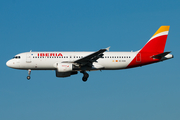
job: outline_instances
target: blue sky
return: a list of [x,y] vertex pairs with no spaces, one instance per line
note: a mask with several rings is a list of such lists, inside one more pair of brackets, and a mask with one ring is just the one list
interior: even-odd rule
[[[45,0],[29,0],[12,0],[10,1],[0,0],[0,13],[1,17],[0,22],[0,38],[1,42],[0,47],[1,60],[0,85],[0,120],[18,120],[22,119],[31,120],[40,120],[38,119],[48,120],[52,119],[57,120],[70,120],[74,119],[83,120],[101,119],[106,120],[112,119],[115,120],[157,120],[161,119],[166,120],[176,120],[180,118],[180,91],[179,56],[179,40],[180,36],[179,32],[180,24],[179,8],[180,2],[176,0],[171,1],[167,0],[136,1],[106,0],[53,0],[49,1]],[[171,25],[170,30],[166,46],[165,51],[171,51],[175,58],[163,62],[141,67],[126,70],[89,72],[90,76],[86,83],[82,82],[82,74],[80,74],[66,78],[55,78],[55,71],[32,71],[30,82],[26,79],[27,71],[17,70],[8,68],[5,63],[15,55],[22,52],[33,51],[94,51],[111,46],[110,51],[124,51],[139,50],[149,39],[161,25]]]

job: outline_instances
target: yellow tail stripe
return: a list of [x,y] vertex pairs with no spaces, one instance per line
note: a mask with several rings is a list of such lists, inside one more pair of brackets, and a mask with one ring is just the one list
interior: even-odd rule
[[170,26],[161,26],[152,37],[162,32],[169,31]]

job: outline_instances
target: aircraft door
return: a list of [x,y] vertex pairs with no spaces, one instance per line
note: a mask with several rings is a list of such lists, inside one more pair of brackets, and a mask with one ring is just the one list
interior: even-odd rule
[[31,53],[27,53],[26,56],[26,63],[31,63]]
[[141,62],[141,53],[138,53],[136,57],[136,62]]

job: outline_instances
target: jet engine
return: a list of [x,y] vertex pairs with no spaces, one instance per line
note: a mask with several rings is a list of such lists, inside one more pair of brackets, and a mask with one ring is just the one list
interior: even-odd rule
[[57,63],[57,71],[60,72],[68,72],[73,70],[73,65],[69,63]]
[[70,76],[79,73],[77,71],[73,71],[73,64],[69,63],[57,63],[56,77],[69,77]]

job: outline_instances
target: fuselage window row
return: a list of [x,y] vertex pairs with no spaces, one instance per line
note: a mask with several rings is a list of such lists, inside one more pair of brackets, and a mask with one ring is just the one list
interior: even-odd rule
[[104,56],[106,57],[102,57],[105,58],[132,58],[129,56]]
[[[71,57],[65,56],[60,56],[59,57],[57,56],[58,57],[54,56],[47,57],[49,56],[45,57],[38,57],[40,56],[36,57],[38,56],[33,56],[33,58],[73,58],[70,56]],[[104,58],[132,58],[129,56],[104,56],[106,57],[101,57]],[[83,56],[74,56],[74,58],[83,58]],[[14,58],[15,58],[15,57],[14,56]],[[17,58],[17,57],[16,56],[16,58]],[[19,56],[19,58],[20,58],[20,57]]]

